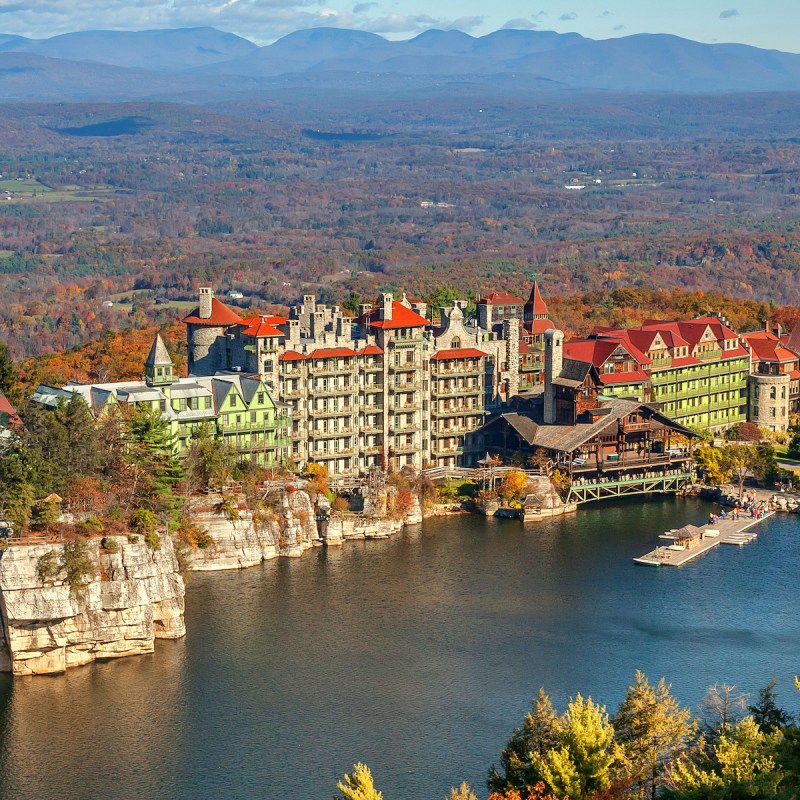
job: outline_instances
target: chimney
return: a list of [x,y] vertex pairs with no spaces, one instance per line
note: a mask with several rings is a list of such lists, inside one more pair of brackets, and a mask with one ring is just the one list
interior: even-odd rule
[[421,316],[426,318],[427,312],[427,304],[423,302],[416,302],[411,304],[411,309]]
[[313,313],[316,309],[316,296],[312,294],[313,295],[303,295],[303,302],[304,310],[309,313]]
[[199,291],[199,317],[202,319],[210,319],[212,315],[212,302],[214,295],[213,289],[210,287],[202,287]]
[[367,315],[372,309],[372,304],[367,303],[359,304],[359,309],[358,313],[359,317]]
[[384,293],[382,297],[382,320],[387,321],[392,320],[392,309],[393,297],[391,293]]
[[288,344],[292,345],[296,348],[301,343],[300,321],[296,319],[290,319],[288,323]]
[[559,330],[548,330],[545,334],[545,353],[544,376],[545,380],[544,403],[544,424],[555,424],[556,420],[555,407],[555,393],[552,381],[560,375],[563,362],[563,349],[564,333]]

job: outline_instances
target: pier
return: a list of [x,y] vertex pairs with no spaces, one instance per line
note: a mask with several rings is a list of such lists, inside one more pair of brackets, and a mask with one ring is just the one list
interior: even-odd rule
[[673,545],[663,545],[640,557],[633,559],[635,563],[650,566],[668,566],[679,567],[695,559],[722,544],[741,546],[750,542],[758,535],[750,529],[765,519],[774,515],[775,511],[770,511],[760,518],[752,518],[748,516],[741,516],[735,520],[731,518],[719,519],[716,523],[699,526],[688,525],[683,528],[663,534],[659,538],[672,539]]

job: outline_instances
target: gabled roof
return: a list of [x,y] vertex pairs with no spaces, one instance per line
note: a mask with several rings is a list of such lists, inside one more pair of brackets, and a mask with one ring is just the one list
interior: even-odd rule
[[318,348],[311,352],[309,356],[312,359],[318,359],[338,357],[351,357],[356,355],[356,353],[353,349],[345,347],[336,347],[332,348]]
[[382,319],[383,305],[378,305],[357,319],[357,323],[370,327],[384,329],[393,329],[407,327],[426,327],[430,325],[428,320],[398,301],[392,301],[391,309],[392,315],[391,319],[387,320]]
[[752,353],[754,360],[759,361],[781,362],[794,361],[798,360],[798,355],[787,348],[779,337],[770,332],[762,331],[753,333],[745,334],[741,337],[745,340]]
[[309,357],[297,351],[288,350],[281,354],[278,359],[281,362],[290,361],[305,360]]
[[172,361],[166,348],[161,336],[157,333],[145,362],[146,367],[166,366],[173,367]]
[[182,322],[186,324],[222,327],[242,323],[242,319],[233,311],[216,298],[212,298],[211,303],[211,316],[207,319],[199,317],[200,312],[199,307],[193,310],[187,317],[183,318]]
[[534,281],[531,292],[525,307],[526,315],[529,311],[534,316],[548,316],[549,314],[547,306],[542,297],[538,287],[538,283]]
[[287,323],[289,318],[277,315],[260,315],[258,316],[250,317],[242,320],[241,324],[249,327],[250,326],[255,325],[262,321],[268,324],[276,326]]
[[[242,323],[248,326],[242,330],[242,334],[256,338],[271,337],[280,337],[286,335],[272,323],[268,317],[253,318]],[[273,318],[277,320],[283,318]]]
[[788,337],[785,341],[785,346],[794,352],[800,354],[800,319],[794,326]]
[[376,345],[369,345],[357,353],[360,355],[383,355],[384,352],[382,348]]
[[525,301],[523,299],[503,291],[496,291],[481,297],[478,302],[481,303],[496,305],[524,305]]
[[479,358],[486,357],[486,353],[475,348],[454,348],[452,349],[444,349],[439,351],[431,357],[431,360],[449,360],[471,358]]

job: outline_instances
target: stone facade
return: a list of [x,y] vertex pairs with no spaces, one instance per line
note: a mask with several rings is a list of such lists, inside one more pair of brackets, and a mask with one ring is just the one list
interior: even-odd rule
[[786,374],[776,374],[772,375],[755,373],[751,373],[748,379],[749,385],[749,408],[748,419],[763,428],[770,431],[786,431],[789,423],[790,376]]

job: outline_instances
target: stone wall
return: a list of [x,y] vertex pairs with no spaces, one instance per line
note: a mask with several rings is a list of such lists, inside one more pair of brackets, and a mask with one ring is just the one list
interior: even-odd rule
[[38,560],[50,551],[63,552],[63,544],[11,546],[0,558],[0,614],[2,618],[3,640],[0,644],[0,670],[18,675],[57,673],[96,660],[153,652],[155,638],[180,638],[185,635],[184,614],[184,586],[171,539],[162,536],[160,550],[153,551],[142,542],[132,543],[124,536],[107,538],[117,544],[119,551],[109,553],[101,548],[99,540],[87,540],[88,553],[95,565],[96,575],[85,587],[74,589],[58,578],[43,585],[37,573]]

